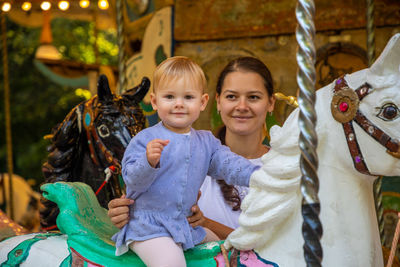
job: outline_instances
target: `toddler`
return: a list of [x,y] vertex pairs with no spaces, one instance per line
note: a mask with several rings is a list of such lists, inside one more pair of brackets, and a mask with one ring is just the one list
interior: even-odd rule
[[201,227],[192,228],[185,217],[191,215],[191,207],[196,203],[198,192],[207,174],[215,179],[224,179],[227,183],[245,186],[249,185],[250,174],[259,167],[252,164],[246,159],[233,153],[208,131],[194,130],[191,126],[205,108],[209,98],[204,92],[206,88],[206,80],[203,72],[200,67],[191,60],[185,57],[172,57],[161,63],[154,72],[153,87],[153,92],[150,96],[153,109],[157,111],[161,121],[153,127],[146,128],[133,137],[125,152],[122,162],[122,174],[127,190],[127,197],[136,200],[130,209],[130,222],[112,237],[116,244],[116,255],[120,255],[126,252],[129,248],[135,252],[147,266],[168,266],[175,267],[186,266],[183,250],[189,249],[200,243],[219,240],[211,230]]

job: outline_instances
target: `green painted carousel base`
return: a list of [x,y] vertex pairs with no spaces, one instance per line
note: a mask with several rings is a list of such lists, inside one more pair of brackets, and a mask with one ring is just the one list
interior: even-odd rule
[[[78,182],[72,183],[58,182],[53,184],[45,184],[40,188],[44,191],[43,196],[56,203],[60,209],[60,213],[57,219],[57,224],[61,232],[69,237],[67,241],[71,251],[75,251],[81,256],[90,262],[106,266],[145,266],[138,256],[134,252],[130,251],[120,256],[115,256],[115,245],[111,238],[118,230],[111,222],[107,214],[107,210],[100,206],[93,191],[88,185]],[[187,266],[216,266],[215,256],[221,252],[220,247],[223,241],[213,242],[200,245],[192,249],[185,251],[185,255]]]

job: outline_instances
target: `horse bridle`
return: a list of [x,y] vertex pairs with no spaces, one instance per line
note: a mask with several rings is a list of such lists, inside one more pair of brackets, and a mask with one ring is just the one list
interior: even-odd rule
[[334,92],[331,104],[331,112],[336,121],[340,122],[342,124],[346,138],[347,143],[355,168],[363,174],[372,175],[369,170],[365,162],[356,137],[353,126],[353,120],[369,135],[386,148],[388,153],[396,158],[400,158],[400,146],[399,141],[390,137],[390,136],[380,129],[364,116],[362,112],[359,109],[359,105],[363,98],[373,91],[370,85],[366,83],[355,90],[352,90],[348,85],[343,76],[335,81]]
[[100,165],[100,160],[97,156],[95,152],[95,146],[103,153],[104,157],[109,164],[115,166],[116,170],[120,173],[121,168],[120,167],[120,163],[118,159],[114,155],[104,144],[98,135],[96,130],[94,126],[94,122],[98,115],[98,112],[94,112],[96,106],[98,101],[98,97],[94,97],[86,102],[83,107],[83,118],[80,118],[82,114],[78,114],[78,118],[79,124],[83,121],[83,126],[86,131],[88,145],[90,153],[90,156],[92,160],[98,167],[104,167]]

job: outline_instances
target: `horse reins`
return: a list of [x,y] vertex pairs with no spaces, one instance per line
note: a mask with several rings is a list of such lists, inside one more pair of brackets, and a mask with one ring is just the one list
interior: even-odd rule
[[331,112],[336,121],[342,123],[347,143],[355,168],[363,174],[372,175],[368,169],[361,152],[353,127],[353,121],[355,121],[364,131],[387,149],[387,153],[397,158],[400,158],[400,145],[398,141],[392,138],[367,119],[359,109],[359,105],[363,98],[373,91],[370,85],[366,83],[355,90],[352,90],[348,85],[343,76],[335,81],[334,92],[331,104]]
[[95,97],[88,101],[84,105],[83,114],[84,116],[83,121],[83,125],[86,131],[89,149],[91,158],[96,165],[100,167],[100,159],[96,156],[95,149],[95,144],[98,149],[102,152],[106,160],[110,165],[114,165],[115,167],[120,169],[120,164],[111,151],[107,148],[99,137],[93,123],[98,116],[97,112],[94,113],[95,108],[93,107],[96,106],[98,98]]

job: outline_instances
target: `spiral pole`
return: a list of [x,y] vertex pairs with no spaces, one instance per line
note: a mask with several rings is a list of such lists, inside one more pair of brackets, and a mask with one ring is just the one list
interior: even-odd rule
[[367,4],[366,19],[367,23],[366,27],[367,35],[367,48],[368,66],[371,66],[372,64],[375,60],[375,37],[374,16],[374,0],[367,0]]
[[125,49],[124,29],[123,12],[123,0],[116,0],[117,23],[117,30],[118,46],[119,50],[118,55],[118,59],[119,85],[118,90],[119,94],[120,94],[126,90],[127,85],[126,70]]
[[298,44],[296,56],[299,68],[297,72],[297,82],[300,89],[299,99],[298,99],[300,111],[299,118],[299,127],[300,131],[299,142],[299,146],[301,151],[300,166],[302,175],[301,180],[301,191],[303,196],[302,205],[302,210],[303,220],[302,231],[305,242],[303,246],[305,259],[307,266],[321,266],[322,256],[322,247],[320,243],[320,239],[322,235],[322,226],[319,218],[320,208],[320,204],[318,196],[319,184],[317,173],[318,165],[317,149],[318,139],[315,129],[316,123],[315,100],[315,91],[316,73],[315,69],[316,53],[314,45],[315,29],[314,22],[315,6],[313,0],[299,0],[296,9],[296,16],[298,23],[296,31],[296,37]]
[[375,206],[377,217],[381,242],[382,245],[384,245],[386,241],[386,239],[384,233],[384,222],[383,211],[382,192],[382,181],[383,177],[381,176],[379,177],[378,177],[374,184],[374,192]]

